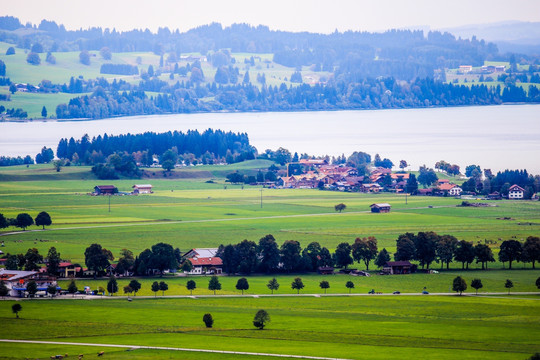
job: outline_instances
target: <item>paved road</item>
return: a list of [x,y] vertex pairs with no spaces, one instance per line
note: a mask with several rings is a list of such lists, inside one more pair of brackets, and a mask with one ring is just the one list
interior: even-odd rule
[[[385,293],[374,294],[362,293],[322,294],[258,294],[242,295],[238,294],[216,295],[179,295],[153,296],[111,296],[89,295],[59,295],[54,298],[58,300],[70,299],[91,300],[131,299],[131,301],[139,299],[193,299],[216,298],[256,298],[273,297],[277,298],[288,297],[313,297],[317,298],[326,297],[350,297],[367,296],[371,297],[382,296],[460,296],[454,292],[446,292],[423,294],[416,292],[414,293],[403,293],[399,294]],[[473,293],[463,293],[462,296],[477,297],[501,296],[504,295],[510,299],[516,299],[516,296],[523,295],[536,295],[540,296],[540,292],[515,292],[508,294],[508,292],[484,292],[477,295]],[[6,297],[1,300],[44,300],[50,298],[14,298]],[[540,300],[532,298],[529,300]]]
[[199,349],[168,347],[147,346],[131,345],[109,344],[86,343],[72,342],[47,341],[33,340],[22,340],[0,339],[0,342],[9,343],[18,343],[39,344],[56,345],[85,346],[107,348],[125,348],[134,350],[137,349],[153,349],[158,350],[181,351],[190,352],[213,353],[240,355],[275,357],[290,358],[321,360],[347,360],[349,359],[323,357],[298,355],[280,354],[246,352],[219,350]]
[[[64,227],[45,229],[37,229],[22,231],[9,232],[0,234],[2,236],[14,235],[32,232],[44,232],[67,230],[89,229],[118,227],[141,226],[156,225],[179,224],[205,223],[212,222],[243,221],[257,220],[278,219],[309,217],[322,216],[342,216],[352,214],[358,214],[369,213],[372,211],[357,211],[358,212],[335,213],[321,213],[301,214],[283,215],[252,217],[230,218],[212,219],[190,220],[183,221],[181,220],[172,221],[138,222],[132,222],[86,226]],[[428,209],[429,207],[413,207],[409,208],[397,209],[393,211]],[[455,207],[455,205],[448,205],[444,206],[434,206],[431,208],[440,208]]]

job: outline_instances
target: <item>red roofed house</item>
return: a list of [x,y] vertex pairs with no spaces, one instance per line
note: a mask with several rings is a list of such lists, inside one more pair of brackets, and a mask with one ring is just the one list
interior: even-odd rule
[[205,248],[203,249],[192,249],[183,256],[193,264],[193,268],[188,274],[192,275],[213,274],[222,274],[222,267],[223,263],[221,258],[216,256],[217,250],[216,248]]
[[60,262],[58,266],[58,269],[59,277],[64,277],[66,278],[71,277],[75,277],[77,272],[77,269],[75,265],[69,262]]
[[448,192],[449,195],[453,196],[457,196],[461,195],[462,189],[458,186],[454,184],[446,183],[440,183],[438,186],[439,191]]
[[523,199],[525,190],[519,186],[515,184],[509,188],[508,197],[510,199]]

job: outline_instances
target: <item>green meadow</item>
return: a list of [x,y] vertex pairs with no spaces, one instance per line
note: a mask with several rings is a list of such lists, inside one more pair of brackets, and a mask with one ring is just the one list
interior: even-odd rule
[[[57,174],[51,165],[33,165],[29,167],[12,167],[0,169],[0,212],[7,217],[15,217],[19,213],[26,212],[34,217],[41,211],[48,211],[54,223],[43,232],[35,225],[22,232],[15,228],[2,229],[4,233],[18,232],[3,236],[5,253],[21,253],[34,246],[45,255],[51,246],[55,246],[64,258],[75,262],[84,263],[84,249],[96,242],[109,249],[117,256],[122,248],[128,248],[136,254],[158,242],[166,242],[185,251],[195,247],[216,247],[222,244],[236,243],[246,239],[256,241],[268,234],[273,234],[279,245],[286,240],[298,240],[303,247],[315,240],[332,250],[343,241],[352,243],[356,237],[376,236],[380,250],[385,247],[392,254],[395,250],[395,241],[400,234],[407,232],[434,231],[440,234],[451,234],[460,239],[477,242],[492,241],[495,254],[501,241],[513,238],[520,240],[540,232],[540,201],[491,201],[492,207],[458,207],[462,200],[442,197],[414,197],[391,194],[368,194],[325,191],[306,189],[272,189],[223,183],[224,175],[236,170],[247,172],[269,167],[267,162],[258,160],[230,166],[203,166],[175,171],[172,178],[164,178],[160,169],[146,169],[150,178],[100,181],[93,178],[87,167],[65,167]],[[155,194],[132,196],[90,196],[95,185],[114,184],[121,191],[129,192],[135,183],[152,183]],[[387,202],[393,206],[390,214],[371,214],[369,204]],[[333,206],[342,202],[348,206],[343,213],[336,213]],[[494,263],[491,268],[501,268],[502,264]],[[452,268],[459,269],[462,264],[452,264]]]
[[[352,359],[424,358],[435,359],[525,359],[540,351],[538,340],[540,336],[540,309],[537,298],[523,299],[487,297],[429,296],[365,297],[216,298],[194,299],[134,299],[131,303],[124,300],[37,300],[21,302],[23,309],[18,320],[11,313],[12,300],[0,302],[0,338],[108,344],[159,346],[296,355],[305,355]],[[186,359],[206,357],[224,359],[245,358],[241,355],[205,354],[159,350],[141,350],[111,349],[102,347],[16,344],[2,343],[1,359],[35,358],[67,353],[71,356],[81,354],[92,358],[101,350],[110,358],[155,358]],[[252,325],[253,316],[260,309],[266,309],[272,320],[264,330],[256,330]],[[210,312],[214,319],[214,327],[209,330],[203,326],[202,315]]]
[[[244,291],[244,295],[268,295],[272,293],[266,286],[270,279],[275,277],[280,285],[278,290],[274,291],[274,295],[283,295],[298,294],[290,287],[294,278],[300,277],[305,287],[300,290],[300,294],[330,295],[335,294],[348,294],[350,290],[345,287],[346,281],[352,281],[356,287],[351,290],[351,294],[366,294],[371,290],[385,294],[390,294],[395,291],[399,291],[403,293],[420,293],[425,289],[432,293],[445,293],[452,292],[451,288],[453,279],[458,275],[463,277],[468,285],[467,294],[474,294],[475,290],[469,286],[472,279],[479,278],[484,286],[479,290],[479,294],[498,293],[509,291],[504,286],[506,278],[512,280],[514,286],[511,290],[511,294],[523,292],[538,292],[535,282],[540,275],[540,271],[525,270],[517,268],[516,270],[491,270],[487,271],[475,270],[464,271],[460,270],[445,271],[438,274],[429,274],[417,273],[408,275],[394,276],[378,275],[378,271],[371,271],[371,277],[355,276],[340,274],[331,275],[293,274],[258,275],[246,276],[249,284],[249,289]],[[198,296],[213,295],[213,291],[208,290],[209,277],[201,276],[177,277],[171,274],[161,277],[137,278],[142,286],[136,296],[151,296],[158,297],[176,295],[185,296],[189,295]],[[216,295],[241,295],[241,291],[234,288],[240,276],[220,276],[219,280],[222,286],[222,290],[216,291]],[[99,287],[107,288],[108,279],[80,279],[75,282],[80,291],[86,286],[96,291]],[[163,281],[168,284],[169,290],[155,293],[151,292],[151,284],[155,281]],[[117,278],[119,292],[114,296],[127,296],[123,292],[123,288],[128,285],[131,279]],[[196,281],[196,288],[192,293],[185,287],[188,280]],[[326,292],[318,286],[322,280],[328,281],[330,286]],[[63,280],[58,282],[62,288],[67,289],[69,280]]]

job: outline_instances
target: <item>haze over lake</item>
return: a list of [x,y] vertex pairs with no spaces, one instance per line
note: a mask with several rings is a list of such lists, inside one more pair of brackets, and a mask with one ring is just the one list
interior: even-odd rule
[[91,137],[106,133],[110,134],[139,133],[147,131],[155,132],[197,130],[202,131],[209,128],[248,133],[251,143],[261,152],[269,148],[274,150],[281,146],[291,151],[313,155],[349,155],[354,151],[363,151],[373,155],[377,153],[392,160],[396,166],[402,158],[409,163],[411,170],[417,170],[420,165],[425,164],[431,168],[439,159],[460,165],[463,173],[466,165],[474,164],[497,171],[507,169],[525,169],[536,174],[540,174],[540,105],[504,105],[500,106],[486,106],[360,111],[252,113],[211,113],[140,116],[88,121],[0,123],[0,155],[11,156],[35,155],[44,146],[51,147],[55,152],[59,139],[72,137],[79,139],[86,133]]

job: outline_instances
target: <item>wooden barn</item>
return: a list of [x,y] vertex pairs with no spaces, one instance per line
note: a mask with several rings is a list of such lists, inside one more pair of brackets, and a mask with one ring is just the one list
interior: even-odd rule
[[118,193],[118,189],[113,185],[100,185],[94,187],[94,193],[97,195],[111,195],[117,193]]
[[370,205],[371,211],[373,213],[386,213],[390,212],[391,206],[390,204],[386,203],[378,203]]

